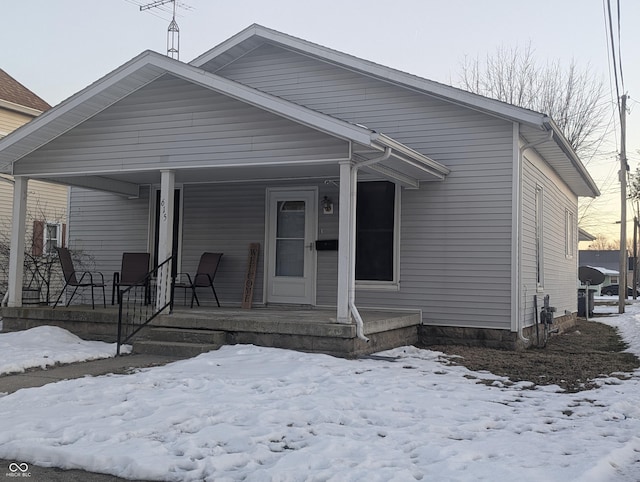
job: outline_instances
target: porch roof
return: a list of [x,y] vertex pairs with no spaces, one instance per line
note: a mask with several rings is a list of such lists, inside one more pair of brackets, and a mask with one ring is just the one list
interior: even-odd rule
[[[62,171],[53,168],[53,163],[36,169],[28,169],[29,155],[147,85],[164,76],[170,75],[239,101],[342,141],[348,146],[348,155],[344,160],[352,159],[365,162],[375,159],[381,159],[362,168],[408,186],[416,187],[420,181],[441,180],[450,172],[445,166],[379,132],[335,118],[221,77],[201,69],[150,51],[146,51],[37,118],[0,140],[0,172],[18,176],[22,175],[66,184],[105,190],[131,196],[137,196],[139,185],[157,182],[157,169],[152,171],[134,170],[124,172],[121,166],[101,166],[90,171],[79,163],[75,168]],[[183,172],[176,178],[178,182],[226,181],[251,178],[260,179],[280,179],[284,177],[319,177],[336,175],[337,158],[306,159],[302,162],[284,162],[276,160],[264,160],[242,165],[223,165],[212,163],[206,168],[216,168],[214,176],[201,167]]]

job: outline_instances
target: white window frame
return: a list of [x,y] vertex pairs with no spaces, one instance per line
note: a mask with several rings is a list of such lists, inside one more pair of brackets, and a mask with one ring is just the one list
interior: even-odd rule
[[[62,231],[63,227],[61,222],[54,222],[44,221],[43,226],[43,237],[42,252],[44,256],[49,256],[55,253],[55,247],[62,247]],[[49,227],[55,227],[57,236],[54,238],[49,237]],[[55,244],[49,249],[49,241],[55,241]]]
[[[355,285],[356,289],[366,290],[399,291],[400,287],[400,232],[401,198],[401,188],[398,184],[393,183],[395,187],[394,210],[394,220],[393,265],[393,279],[389,281],[355,280]],[[363,183],[368,181],[359,181]]]
[[571,210],[567,209],[565,211],[565,257],[568,259],[572,259],[575,255],[575,245],[576,236],[575,215]]
[[544,291],[544,188],[540,185],[536,185],[535,196],[535,242],[536,254],[535,258],[536,262],[536,281],[537,291]]

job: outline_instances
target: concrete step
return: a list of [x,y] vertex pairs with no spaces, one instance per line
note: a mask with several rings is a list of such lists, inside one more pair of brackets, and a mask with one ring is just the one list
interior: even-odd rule
[[217,330],[163,328],[151,327],[144,331],[142,338],[148,340],[168,342],[179,342],[209,344],[216,344],[221,345],[226,343],[226,332]]
[[182,358],[188,358],[220,348],[221,344],[196,343],[159,341],[147,340],[140,340],[133,343],[133,353],[138,354],[161,355]]

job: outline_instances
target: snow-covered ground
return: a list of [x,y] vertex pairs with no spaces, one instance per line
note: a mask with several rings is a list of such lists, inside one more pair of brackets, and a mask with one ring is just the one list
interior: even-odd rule
[[[144,369],[134,374],[77,379],[24,390],[0,398],[0,458],[42,465],[82,469],[147,480],[197,481],[410,481],[637,481],[640,477],[640,370],[630,379],[602,378],[600,388],[575,394],[561,393],[558,387],[532,388],[527,382],[508,386],[504,378],[439,363],[439,353],[405,346],[367,359],[353,360],[238,344],[159,368]],[[618,327],[634,353],[640,353],[640,304],[629,307],[625,315],[599,319]],[[4,344],[0,357],[6,361],[18,356],[26,339]],[[47,339],[41,340],[41,350],[50,350]],[[75,351],[77,346],[71,342],[66,351]]]
[[[52,326],[41,326],[24,331],[0,334],[0,375],[4,374],[24,371],[31,368],[44,368],[52,366],[58,363],[66,364],[75,362],[114,357],[116,352],[116,344],[111,344],[95,341],[86,341],[63,329]],[[131,352],[131,346],[122,346],[123,353]]]

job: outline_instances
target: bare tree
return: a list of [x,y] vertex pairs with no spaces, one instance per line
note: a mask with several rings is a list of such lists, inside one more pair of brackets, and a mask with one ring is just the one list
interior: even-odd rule
[[595,76],[587,66],[584,70],[579,69],[573,60],[565,69],[557,59],[542,65],[535,61],[533,49],[530,44],[524,50],[517,47],[508,48],[504,47],[498,48],[494,54],[487,55],[484,61],[467,59],[463,62],[459,86],[469,91],[549,115],[554,120],[578,155],[584,158],[589,158],[596,153],[598,146],[606,134],[606,122],[609,117],[610,109],[606,101],[603,81]]
[[588,247],[588,250],[599,250],[603,251],[610,250],[620,250],[620,244],[619,240],[611,240],[606,236],[602,234],[596,235],[596,239],[591,242]]

